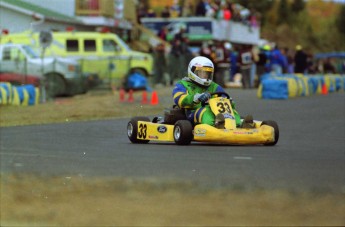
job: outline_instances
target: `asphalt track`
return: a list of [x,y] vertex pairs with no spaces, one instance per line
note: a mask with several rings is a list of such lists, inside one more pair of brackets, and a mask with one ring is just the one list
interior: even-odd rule
[[278,123],[280,130],[280,138],[278,144],[272,147],[262,146],[227,146],[193,143],[188,146],[178,146],[172,143],[151,143],[143,145],[130,144],[126,134],[126,126],[128,118],[111,120],[0,128],[0,143],[1,173],[30,173],[46,176],[70,176],[91,177],[95,176],[112,177],[128,177],[142,179],[151,179],[168,181],[173,180],[193,182],[209,187],[251,188],[323,191],[345,193],[345,96],[344,92],[295,98],[287,100],[261,100],[256,97],[256,90],[244,90],[234,89],[229,92],[237,103],[237,109],[243,116],[251,112],[256,120],[274,120]]

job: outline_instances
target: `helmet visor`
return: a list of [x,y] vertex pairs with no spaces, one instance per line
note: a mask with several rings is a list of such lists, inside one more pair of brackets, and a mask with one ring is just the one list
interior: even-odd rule
[[194,70],[194,74],[196,74],[199,78],[204,79],[212,80],[213,78],[213,70],[214,72],[213,68],[209,67],[196,67],[195,72]]

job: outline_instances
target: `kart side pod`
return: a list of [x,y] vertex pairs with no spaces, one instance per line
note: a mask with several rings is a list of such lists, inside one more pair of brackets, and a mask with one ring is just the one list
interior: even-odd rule
[[270,126],[266,125],[261,125],[260,127],[247,129],[246,128],[224,129],[217,129],[209,125],[201,124],[194,127],[194,140],[201,142],[212,142],[226,144],[241,145],[264,144],[270,144],[275,142],[275,137],[274,128]]

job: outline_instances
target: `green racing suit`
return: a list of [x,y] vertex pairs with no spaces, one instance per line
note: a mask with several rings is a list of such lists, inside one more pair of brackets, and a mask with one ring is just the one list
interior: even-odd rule
[[[207,87],[199,85],[191,81],[189,78],[186,77],[181,80],[177,82],[173,90],[172,94],[174,102],[178,107],[186,110],[186,115],[188,120],[192,122],[194,125],[199,124],[206,124],[214,126],[215,122],[215,116],[212,111],[209,105],[205,105],[204,108],[201,103],[194,103],[194,95],[199,94],[206,92],[210,93],[217,92],[225,92],[223,88],[215,82],[211,82],[210,86]],[[238,127],[241,125],[241,121],[240,116],[235,109],[235,105],[233,101],[231,103],[234,113],[236,124]]]

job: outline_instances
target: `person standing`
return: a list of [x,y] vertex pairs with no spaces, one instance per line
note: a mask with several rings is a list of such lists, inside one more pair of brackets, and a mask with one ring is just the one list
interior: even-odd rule
[[180,40],[178,39],[173,39],[171,42],[171,48],[169,56],[169,69],[170,81],[170,85],[173,85],[175,79],[180,77],[179,76],[180,71],[179,67],[181,67],[181,60],[180,56],[182,55],[182,45]]
[[258,88],[261,82],[261,77],[267,72],[266,67],[268,60],[268,56],[267,56],[265,48],[267,49],[267,45],[266,47],[262,46],[261,48],[260,46],[258,57],[258,61],[256,62],[257,68],[257,75],[258,77],[254,85],[255,88]]
[[206,11],[205,2],[207,0],[199,0],[198,4],[196,5],[195,16],[200,17],[204,17],[206,15]]
[[164,43],[161,42],[155,47],[154,52],[155,68],[154,79],[154,83],[157,84],[165,84],[164,77],[166,71],[167,64],[165,54],[165,47]]
[[229,78],[230,59],[230,55],[228,50],[225,47],[224,42],[220,41],[216,41],[215,50],[215,58],[214,62],[215,64],[215,82],[219,84],[220,86],[224,86],[225,84],[225,79]]
[[277,44],[274,49],[271,52],[270,58],[271,68],[271,72],[275,73],[276,75],[280,75],[284,72],[282,71],[287,68],[287,58],[283,55],[278,46]]
[[164,18],[170,18],[170,8],[167,4],[167,6],[165,6],[161,13],[161,17]]
[[253,63],[253,57],[251,45],[243,45],[241,48],[241,49],[238,56],[238,61],[242,78],[242,84],[244,89],[251,88],[250,80],[251,70],[251,66]]
[[304,74],[307,68],[307,54],[302,50],[302,46],[298,45],[296,47],[296,52],[294,58],[294,66],[295,64],[294,71],[296,73],[300,73]]

